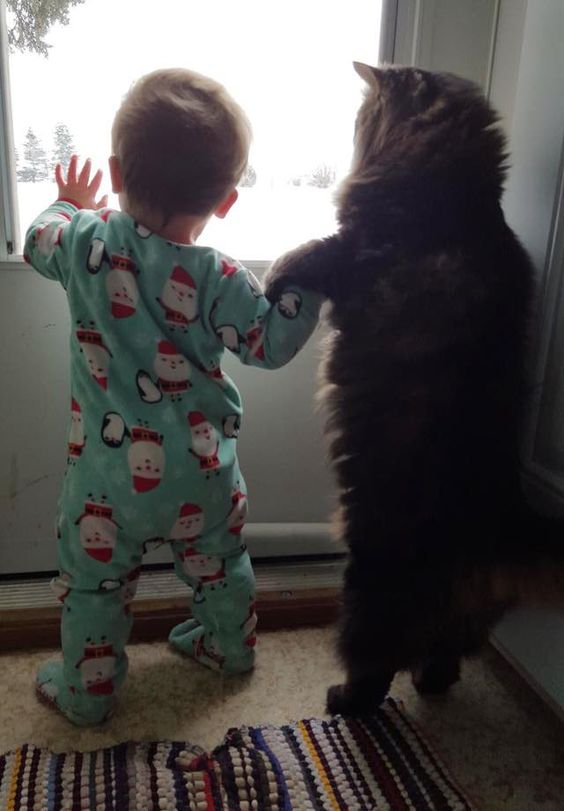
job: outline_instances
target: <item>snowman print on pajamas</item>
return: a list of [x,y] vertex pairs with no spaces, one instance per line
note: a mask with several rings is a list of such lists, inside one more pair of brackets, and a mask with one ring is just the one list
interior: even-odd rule
[[67,463],[74,464],[80,458],[85,447],[86,439],[84,432],[84,424],[80,406],[76,400],[72,397],[71,404],[71,423],[68,438],[68,452]]
[[189,325],[197,320],[199,316],[198,309],[198,301],[196,285],[190,274],[181,265],[175,265],[170,276],[166,281],[160,296],[157,300],[164,311],[165,319],[170,329],[180,328],[186,331]]
[[106,289],[109,299],[112,316],[119,319],[129,317],[135,314],[139,297],[139,293],[136,278],[139,272],[136,264],[131,257],[131,251],[127,251],[123,246],[119,252],[108,255],[105,244],[100,238],[95,238],[91,243],[87,258],[87,268],[90,273],[97,274],[101,269],[104,263],[110,267],[106,277]]
[[97,644],[91,638],[87,638],[82,658],[77,662],[76,667],[80,672],[82,686],[90,695],[99,696],[113,695],[114,689],[112,680],[115,674],[117,658],[113,650],[113,645],[109,643],[104,635]]
[[128,450],[128,462],[135,492],[142,493],[152,490],[160,484],[164,473],[165,463],[165,457],[162,445],[163,441],[162,435],[145,425],[140,425],[131,428],[131,444]]
[[144,493],[155,489],[160,483],[164,474],[165,466],[165,456],[163,446],[163,436],[157,431],[150,428],[147,422],[141,421],[139,425],[128,429],[121,415],[116,412],[107,412],[103,418],[101,434],[102,439],[107,446],[114,449],[121,447],[126,436],[131,440],[127,455],[130,474],[132,478],[133,488],[136,493]]
[[79,536],[83,550],[92,558],[101,563],[109,563],[112,559],[113,554],[117,541],[117,531],[121,528],[113,517],[113,508],[106,503],[105,497],[99,502],[94,501],[90,493],[89,498],[85,503],[83,512],[75,522],[79,527]]
[[90,322],[89,328],[85,328],[81,322],[78,322],[78,328],[76,331],[76,336],[80,346],[80,351],[84,356],[89,370],[92,377],[102,389],[107,390],[110,360],[112,356],[110,351],[106,345],[100,332],[94,328],[94,322]]

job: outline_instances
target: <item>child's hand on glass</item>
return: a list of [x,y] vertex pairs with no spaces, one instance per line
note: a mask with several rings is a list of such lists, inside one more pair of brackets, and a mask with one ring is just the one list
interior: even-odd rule
[[96,203],[96,198],[102,179],[102,171],[98,170],[90,182],[91,160],[87,159],[77,177],[77,169],[78,157],[74,154],[70,160],[68,168],[66,182],[64,179],[61,164],[57,164],[55,168],[55,178],[59,193],[59,198],[75,203],[80,207],[87,209],[99,209],[108,205],[108,198],[106,194]]

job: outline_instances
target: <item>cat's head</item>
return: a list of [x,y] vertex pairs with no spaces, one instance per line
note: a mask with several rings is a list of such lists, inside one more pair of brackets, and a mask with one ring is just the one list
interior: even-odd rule
[[452,183],[474,181],[500,193],[503,176],[504,137],[497,125],[498,117],[489,105],[478,86],[471,82],[450,74],[435,73],[411,67],[376,68],[360,63],[354,63],[355,69],[366,82],[365,96],[356,118],[353,161],[350,174],[343,185],[340,196],[347,192],[351,184],[378,182],[385,180],[424,178],[428,182],[439,175],[449,177]]

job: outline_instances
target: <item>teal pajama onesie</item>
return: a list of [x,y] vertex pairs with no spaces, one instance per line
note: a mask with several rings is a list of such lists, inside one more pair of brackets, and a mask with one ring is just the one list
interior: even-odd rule
[[26,235],[25,258],[39,273],[63,284],[71,313],[71,393],[67,467],[58,508],[58,556],[60,573],[52,585],[63,605],[61,633],[64,663],[50,662],[38,671],[38,689],[76,724],[96,724],[108,716],[127,671],[125,647],[132,626],[131,607],[145,550],[167,542],[172,548],[177,575],[194,589],[193,618],[173,629],[169,639],[174,646],[207,666],[233,673],[253,667],[256,623],[254,573],[241,535],[247,511],[246,486],[237,462],[236,443],[242,413],[240,392],[220,367],[225,346],[246,364],[273,369],[289,361],[303,345],[317,324],[320,298],[297,289],[287,289],[275,305],[270,305],[253,275],[241,265],[212,248],[171,243],[144,228],[123,212],[80,210],[70,202],[57,201],[36,219]]

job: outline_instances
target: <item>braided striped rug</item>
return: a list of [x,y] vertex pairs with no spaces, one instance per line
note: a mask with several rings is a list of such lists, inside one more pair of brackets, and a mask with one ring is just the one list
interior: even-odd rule
[[181,811],[316,811],[321,808],[330,811],[443,811],[470,811],[473,807],[433,751],[395,701],[388,699],[376,715],[362,719],[304,720],[284,726],[246,727],[229,731],[223,744],[211,754],[182,742],[126,743],[107,749],[84,753],[55,754],[27,744],[0,757],[0,809],[8,811]]

